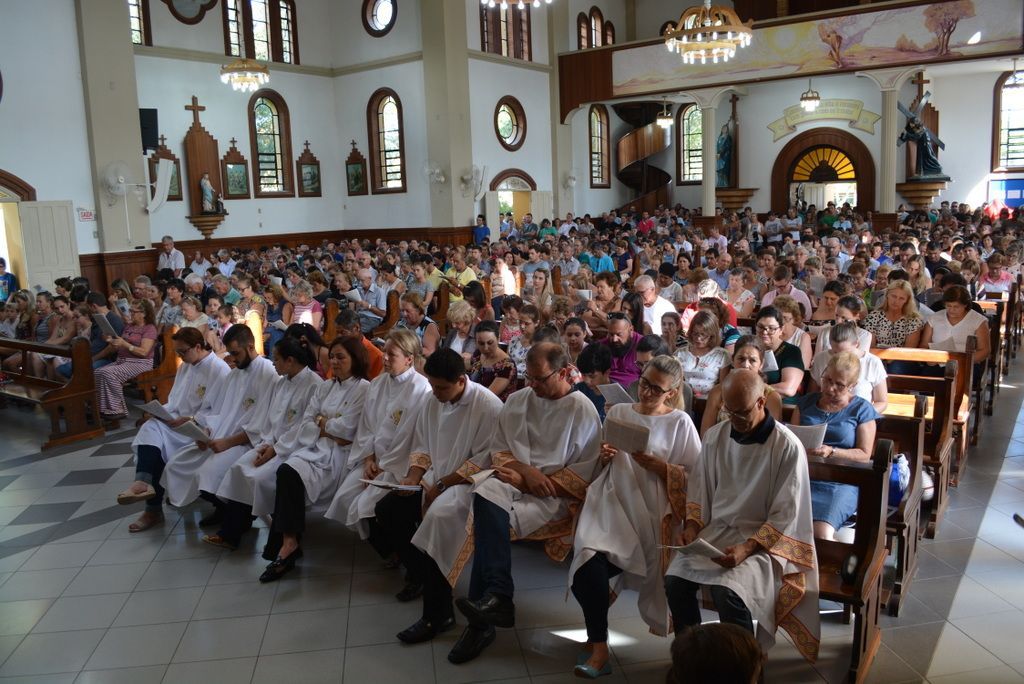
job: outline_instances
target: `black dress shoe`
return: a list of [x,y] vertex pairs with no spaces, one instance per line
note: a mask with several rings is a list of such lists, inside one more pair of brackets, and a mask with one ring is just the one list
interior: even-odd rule
[[297,561],[302,557],[302,549],[298,548],[285,558],[279,557],[269,564],[259,578],[260,583],[267,583],[276,581],[292,570],[295,566]]
[[494,627],[477,628],[469,625],[464,631],[448,655],[449,662],[456,664],[461,664],[472,660],[479,656],[481,652],[495,640],[496,634]]
[[200,527],[205,527],[215,525],[219,525],[222,521],[223,516],[221,511],[219,508],[215,508],[213,512],[202,518],[198,523]]
[[470,625],[480,628],[488,626],[507,628],[515,627],[515,607],[511,598],[506,598],[491,594],[487,594],[478,601],[472,601],[467,598],[456,599],[455,605],[466,617]]
[[439,634],[452,629],[456,624],[453,615],[439,622],[429,621],[425,619],[421,619],[396,635],[399,640],[405,643],[414,644],[429,641]]
[[411,582],[407,582],[404,588],[396,594],[396,599],[400,602],[410,602],[422,596],[423,592],[423,586],[421,583]]

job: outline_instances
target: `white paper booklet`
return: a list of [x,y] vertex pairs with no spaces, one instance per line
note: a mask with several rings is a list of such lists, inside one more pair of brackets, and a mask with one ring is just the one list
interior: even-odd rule
[[120,337],[114,329],[104,315],[100,314],[93,314],[92,318],[101,331],[104,337]]
[[826,423],[808,426],[786,425],[801,442],[806,450],[816,449],[822,446],[827,427]]
[[583,301],[588,301],[592,300],[593,296],[592,290],[582,290],[576,289],[576,294],[577,298]]
[[675,550],[682,554],[699,556],[710,559],[720,558],[725,555],[725,552],[719,549],[705,540],[698,538],[689,544],[684,546],[663,546],[660,548],[666,548]]
[[651,433],[647,427],[622,422],[609,417],[604,424],[604,431],[605,441],[628,454],[638,453],[646,453]]
[[270,327],[279,330],[284,331],[288,329],[288,325],[281,320],[276,320],[271,323]]
[[626,403],[633,404],[633,399],[618,382],[598,386],[599,391],[605,399],[607,403],[612,404]]
[[344,295],[349,301],[356,302],[362,301],[362,297],[357,289],[353,289],[344,293]]
[[929,342],[929,349],[948,352],[956,352],[958,351],[955,340],[951,337],[938,342]]
[[360,482],[370,486],[396,491],[407,491],[411,492],[420,491],[423,487],[420,485],[404,485],[376,480],[362,479],[361,477]]
[[166,410],[159,402],[154,400],[139,406],[140,409],[154,417],[164,421],[172,421],[176,418]]
[[779,370],[778,362],[774,354],[771,350],[766,350],[762,370],[765,373]]
[[173,429],[177,432],[193,440],[203,442],[208,442],[211,438],[209,434],[193,421],[189,421]]

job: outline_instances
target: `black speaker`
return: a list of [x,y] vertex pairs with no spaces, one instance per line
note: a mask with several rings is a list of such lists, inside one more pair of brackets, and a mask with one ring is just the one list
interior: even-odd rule
[[141,132],[141,139],[144,152],[152,150],[156,150],[159,144],[159,134],[157,109],[139,109],[139,113]]

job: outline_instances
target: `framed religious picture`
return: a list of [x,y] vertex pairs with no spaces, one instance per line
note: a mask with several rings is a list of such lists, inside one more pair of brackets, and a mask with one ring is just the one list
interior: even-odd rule
[[167,201],[183,201],[180,161],[165,145],[166,137],[162,135],[159,139],[160,144],[147,160],[149,173],[149,180],[152,185],[151,194],[155,194],[155,185],[157,181],[157,166],[160,159],[167,159],[173,163],[173,172],[170,180]]
[[223,199],[227,200],[236,199],[249,199],[251,195],[249,186],[248,163],[236,146],[237,139],[231,138],[231,146],[221,160],[222,174],[224,185]]
[[367,166],[366,161],[362,154],[356,149],[356,143],[353,139],[351,143],[353,149],[346,161],[347,194],[351,196],[368,195],[367,176]]
[[322,197],[322,191],[320,169],[320,163],[309,149],[310,144],[308,140],[304,142],[304,150],[296,162],[296,171],[299,182],[299,197]]

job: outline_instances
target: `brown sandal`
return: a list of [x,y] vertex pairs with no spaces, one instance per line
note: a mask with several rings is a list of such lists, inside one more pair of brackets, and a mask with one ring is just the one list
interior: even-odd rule
[[147,485],[147,489],[140,493],[134,492],[131,487],[123,492],[117,495],[116,500],[119,505],[128,505],[148,500],[156,496],[155,490],[151,485]]
[[212,535],[205,535],[200,539],[205,543],[232,551],[236,550],[237,547],[231,544],[219,534],[214,534]]
[[165,518],[162,513],[158,514],[143,513],[139,519],[128,525],[129,533],[138,533],[149,529],[157,525],[165,523]]

